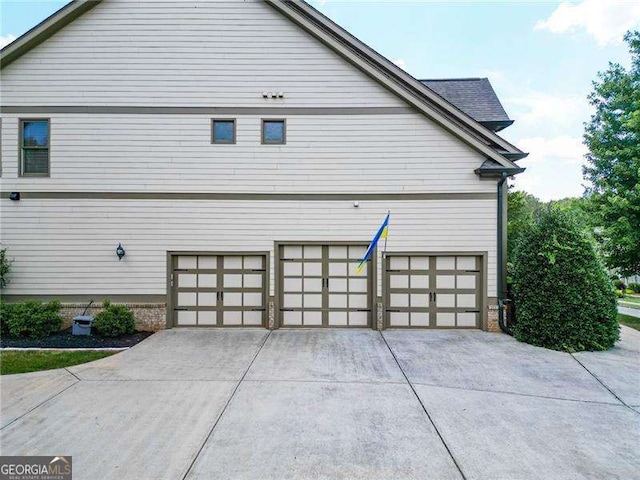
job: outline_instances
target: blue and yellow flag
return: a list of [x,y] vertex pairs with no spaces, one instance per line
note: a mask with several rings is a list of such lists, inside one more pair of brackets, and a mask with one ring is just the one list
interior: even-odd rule
[[378,242],[381,238],[386,239],[388,235],[388,228],[390,215],[390,211],[386,216],[385,219],[374,237],[371,242],[365,254],[357,268],[355,273],[359,274],[361,273],[367,261],[371,256],[373,252],[376,247]]

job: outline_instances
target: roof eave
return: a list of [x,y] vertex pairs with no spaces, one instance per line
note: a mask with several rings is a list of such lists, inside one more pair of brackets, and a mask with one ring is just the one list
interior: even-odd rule
[[478,176],[485,178],[502,178],[505,176],[512,176],[520,174],[524,172],[527,168],[500,168],[502,169],[494,168],[484,168],[480,167],[474,171]]
[[479,120],[479,124],[480,123],[487,128],[493,131],[493,132],[497,132],[501,131],[510,126],[514,123],[514,120],[507,120],[489,121],[485,121]]
[[4,68],[28,51],[35,47],[80,16],[100,3],[103,0],[74,0],[66,5],[6,46],[0,52],[0,69]]
[[[481,153],[495,160],[507,168],[515,166],[495,149],[492,145],[513,153],[521,153],[521,151],[465,114],[385,58],[366,45],[305,2],[292,0],[265,0],[265,2],[284,15],[379,83],[383,85],[425,115]],[[466,121],[461,123],[459,116],[464,116]]]
[[294,10],[300,12],[305,16],[312,19],[315,23],[319,23],[335,37],[338,37],[345,46],[358,50],[370,62],[382,68],[388,76],[393,75],[393,79],[402,84],[408,89],[416,93],[418,97],[427,98],[434,104],[449,115],[453,117],[465,127],[471,129],[489,143],[493,143],[510,152],[521,152],[518,148],[507,141],[466,114],[426,86],[367,45],[303,0],[265,0],[268,4],[273,6],[293,20],[300,23],[286,13]]

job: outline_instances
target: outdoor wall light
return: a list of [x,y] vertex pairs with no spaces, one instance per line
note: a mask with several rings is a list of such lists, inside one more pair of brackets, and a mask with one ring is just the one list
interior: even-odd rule
[[119,261],[125,256],[126,252],[125,250],[120,243],[116,249],[116,253],[118,257]]
[[20,192],[11,192],[9,195],[9,199],[12,201],[20,201]]

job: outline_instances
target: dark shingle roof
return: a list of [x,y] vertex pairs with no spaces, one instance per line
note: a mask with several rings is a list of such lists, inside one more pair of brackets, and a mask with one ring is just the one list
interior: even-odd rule
[[514,123],[509,118],[487,78],[462,78],[458,79],[439,79],[419,80],[426,86],[478,122],[495,131],[498,131]]

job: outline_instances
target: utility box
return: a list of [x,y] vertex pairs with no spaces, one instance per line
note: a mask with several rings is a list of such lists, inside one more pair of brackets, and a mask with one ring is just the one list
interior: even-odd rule
[[80,315],[82,316],[77,316],[72,319],[72,335],[84,335],[88,336],[91,335],[91,330],[94,320],[93,316]]

